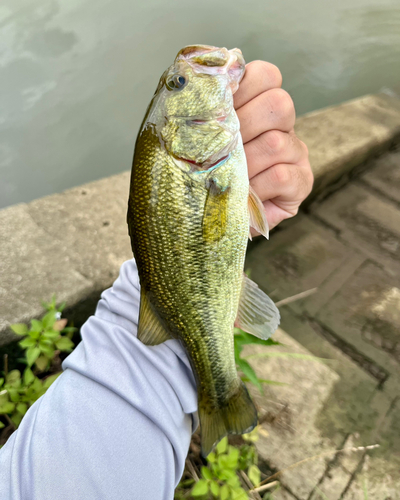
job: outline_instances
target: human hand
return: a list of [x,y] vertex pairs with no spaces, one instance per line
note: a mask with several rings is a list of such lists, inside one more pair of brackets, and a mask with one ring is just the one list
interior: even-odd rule
[[253,61],[246,65],[245,75],[234,97],[234,104],[241,126],[241,132],[247,159],[250,184],[263,202],[270,229],[284,220],[297,214],[300,203],[310,194],[313,184],[313,176],[308,157],[308,150],[305,144],[297,138],[294,131],[295,113],[293,101],[287,92],[281,89],[282,77],[278,68],[272,64],[262,61]]

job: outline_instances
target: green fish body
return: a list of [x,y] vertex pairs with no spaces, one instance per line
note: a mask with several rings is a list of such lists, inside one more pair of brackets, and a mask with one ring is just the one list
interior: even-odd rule
[[205,46],[192,46],[182,49],[172,65],[163,75],[143,122],[135,147],[128,211],[128,223],[133,252],[138,266],[141,288],[141,298],[138,337],[144,343],[154,345],[171,338],[180,339],[188,353],[197,382],[203,456],[226,434],[249,432],[257,423],[256,410],[242,381],[238,376],[235,363],[233,330],[235,322],[245,330],[262,338],[268,338],[277,327],[279,316],[271,300],[243,274],[244,261],[250,223],[266,235],[267,227],[261,202],[249,188],[246,159],[239,131],[239,122],[233,107],[233,96],[244,73],[244,61],[239,51]]

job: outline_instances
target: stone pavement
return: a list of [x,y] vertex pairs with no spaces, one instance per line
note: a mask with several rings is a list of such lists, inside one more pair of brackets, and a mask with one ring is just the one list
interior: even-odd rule
[[[268,386],[268,401],[286,408],[291,417],[290,423],[292,430],[279,438],[279,429],[268,423],[263,424],[270,436],[260,440],[259,451],[266,460],[273,460],[277,470],[310,455],[345,446],[381,445],[378,449],[328,457],[302,465],[300,473],[294,469],[282,475],[282,483],[286,488],[274,497],[303,500],[347,500],[364,499],[363,488],[367,488],[369,500],[400,500],[400,148],[389,151],[366,165],[364,170],[342,189],[321,201],[315,202],[295,218],[284,223],[272,233],[270,241],[257,241],[248,252],[247,267],[260,286],[277,301],[316,287],[316,292],[307,297],[281,306],[282,329],[310,353],[329,360],[324,367],[330,372],[318,375],[311,360],[308,370],[296,367],[300,360],[290,359],[288,371],[293,370],[289,383],[292,389]],[[273,373],[283,374],[282,370],[264,359],[258,367],[264,378],[274,379]],[[306,407],[318,392],[324,396],[306,409],[299,410],[299,393]],[[304,377],[315,381],[304,388]]]

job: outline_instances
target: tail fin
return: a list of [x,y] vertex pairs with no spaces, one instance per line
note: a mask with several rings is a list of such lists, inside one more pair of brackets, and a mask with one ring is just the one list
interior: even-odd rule
[[241,434],[249,432],[257,425],[257,412],[255,407],[243,382],[241,382],[238,391],[221,407],[210,410],[209,407],[202,406],[201,400],[199,406],[199,413],[201,429],[201,445],[203,458],[211,452],[213,448],[222,438],[228,434]]

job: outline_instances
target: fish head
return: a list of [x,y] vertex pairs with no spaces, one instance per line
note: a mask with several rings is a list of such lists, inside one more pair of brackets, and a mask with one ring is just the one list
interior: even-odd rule
[[245,64],[241,51],[237,49],[230,50],[204,45],[194,45],[183,48],[178,54],[173,64],[162,76],[153,100],[153,111],[149,112],[148,120],[155,126],[162,145],[173,158],[190,166],[190,170],[197,171],[207,170],[229,156],[235,148],[239,137],[240,125],[233,106],[233,97],[244,74]]

